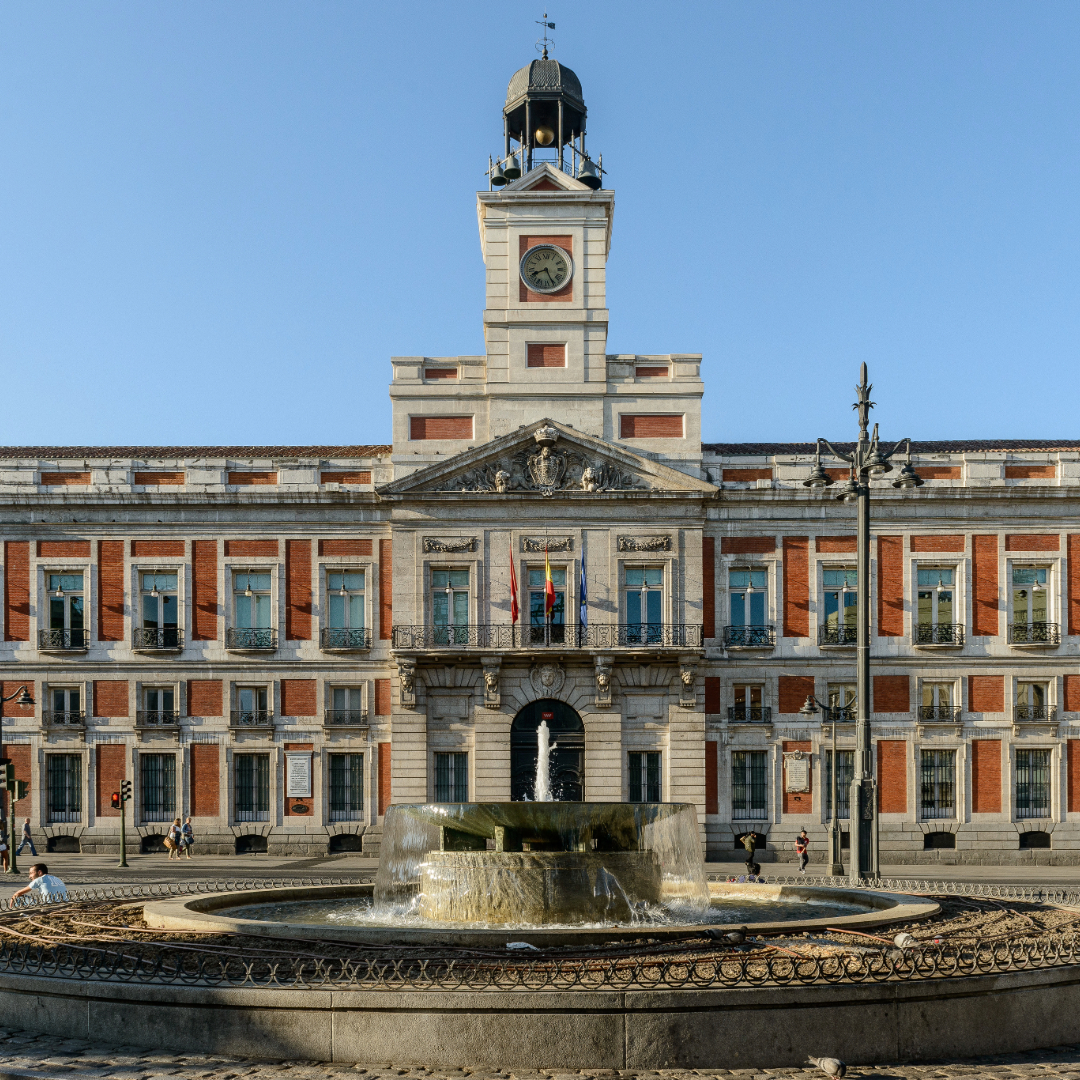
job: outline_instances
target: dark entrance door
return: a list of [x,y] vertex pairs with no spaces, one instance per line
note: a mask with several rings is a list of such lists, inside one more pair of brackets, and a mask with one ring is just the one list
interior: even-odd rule
[[537,731],[542,721],[546,722],[556,748],[550,757],[551,791],[557,801],[583,801],[584,759],[584,725],[579,715],[568,705],[553,699],[543,699],[525,706],[514,719],[511,731],[511,800],[516,801],[533,800],[538,753]]

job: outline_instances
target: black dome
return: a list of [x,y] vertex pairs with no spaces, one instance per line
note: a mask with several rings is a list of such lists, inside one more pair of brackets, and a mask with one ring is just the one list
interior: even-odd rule
[[534,91],[553,93],[559,92],[584,106],[580,81],[573,71],[556,60],[550,59],[537,59],[517,71],[509,81],[505,108],[509,109],[524,96]]

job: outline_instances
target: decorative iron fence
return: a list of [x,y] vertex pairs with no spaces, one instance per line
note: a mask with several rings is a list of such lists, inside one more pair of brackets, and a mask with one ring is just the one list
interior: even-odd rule
[[1025,623],[1012,623],[1009,627],[1009,643],[1019,645],[1060,645],[1060,631],[1059,624],[1050,622],[1027,622]]
[[45,710],[42,714],[44,727],[69,727],[80,728],[85,726],[86,716],[85,711],[71,710]]
[[772,709],[768,706],[728,706],[728,723],[772,723]]
[[332,709],[324,711],[324,722],[326,726],[359,727],[368,725],[368,713],[363,710],[336,710]]
[[38,629],[38,648],[42,650],[58,651],[67,650],[86,650],[89,645],[89,632],[85,629]]
[[1018,705],[1013,708],[1016,722],[1052,722],[1056,720],[1056,707],[1047,705]]
[[771,648],[775,646],[775,627],[771,625],[733,625],[724,627],[724,646],[730,648]]
[[962,715],[962,707],[955,705],[924,705],[918,707],[918,717],[920,721],[935,722],[960,722]]
[[469,624],[454,626],[420,626],[398,625],[393,627],[392,648],[402,650],[452,649],[577,648],[644,648],[657,647],[698,648],[702,646],[702,626],[698,624],[629,623],[590,626],[550,624],[520,626],[500,624]]
[[355,651],[370,649],[372,644],[372,633],[370,628],[322,628],[320,636],[321,647],[326,650]]
[[277,646],[277,630],[264,628],[228,628],[226,632],[225,644],[227,649],[242,650],[275,650]]
[[914,628],[914,645],[941,645],[962,646],[964,642],[965,628],[963,624],[942,623],[933,625],[927,624],[917,624]]
[[184,631],[179,628],[165,627],[167,628],[134,628],[133,633],[133,650],[173,650],[182,649],[184,644]]
[[239,727],[269,728],[273,726],[274,716],[273,712],[264,710],[232,710],[230,714],[230,726]]
[[180,715],[176,710],[138,710],[136,714],[136,727],[151,727],[156,728],[175,727],[179,725]]
[[827,625],[818,627],[818,646],[855,646],[857,642],[857,628],[852,626],[832,626]]

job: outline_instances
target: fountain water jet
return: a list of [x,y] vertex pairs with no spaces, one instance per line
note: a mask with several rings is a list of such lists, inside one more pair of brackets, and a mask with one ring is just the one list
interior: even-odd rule
[[534,789],[534,798],[536,802],[549,802],[553,801],[550,788],[550,754],[558,745],[550,742],[550,733],[546,721],[542,721],[537,729],[538,752],[536,774]]

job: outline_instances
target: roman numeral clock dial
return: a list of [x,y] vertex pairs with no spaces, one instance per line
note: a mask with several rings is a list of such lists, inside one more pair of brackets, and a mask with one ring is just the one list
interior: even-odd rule
[[546,294],[555,293],[564,287],[573,275],[573,262],[566,251],[556,245],[537,245],[526,251],[520,262],[520,277],[527,287],[537,293]]

